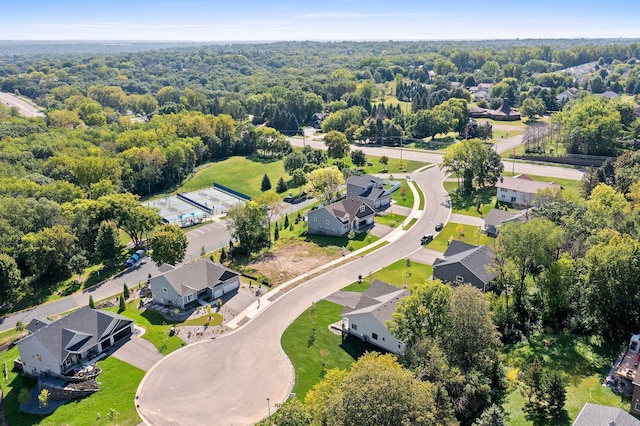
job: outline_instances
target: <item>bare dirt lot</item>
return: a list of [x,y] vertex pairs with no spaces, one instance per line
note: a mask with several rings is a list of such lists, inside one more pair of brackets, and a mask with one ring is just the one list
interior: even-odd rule
[[314,244],[301,241],[289,244],[285,247],[266,254],[247,265],[252,269],[262,274],[267,277],[272,285],[278,285],[306,272],[308,272],[341,256],[341,252],[339,248],[319,247]]

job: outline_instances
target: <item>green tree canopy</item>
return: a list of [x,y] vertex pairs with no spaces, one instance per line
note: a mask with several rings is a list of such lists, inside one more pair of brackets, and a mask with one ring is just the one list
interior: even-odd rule
[[150,245],[152,250],[151,255],[151,259],[158,265],[166,263],[173,265],[180,262],[185,258],[188,240],[183,230],[177,225],[166,224],[150,238]]

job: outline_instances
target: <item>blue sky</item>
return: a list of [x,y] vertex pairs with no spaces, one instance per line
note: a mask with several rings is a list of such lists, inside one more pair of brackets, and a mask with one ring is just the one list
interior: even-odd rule
[[640,37],[640,0],[620,0],[608,2],[589,0],[543,0],[494,2],[461,0],[457,1],[409,0],[384,1],[378,0],[325,0],[312,2],[299,0],[244,0],[228,1],[186,0],[82,0],[5,0],[0,10],[0,40],[180,40],[203,41],[341,40],[418,40],[536,38],[599,38]]

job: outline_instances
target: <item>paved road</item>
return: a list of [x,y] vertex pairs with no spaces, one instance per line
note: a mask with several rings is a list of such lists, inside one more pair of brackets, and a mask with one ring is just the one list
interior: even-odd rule
[[[264,297],[261,308],[254,311],[255,315],[251,321],[231,334],[179,350],[166,357],[148,372],[138,389],[139,412],[147,424],[156,425],[175,425],[179,424],[204,425],[213,423],[221,425],[243,425],[252,424],[267,416],[267,397],[271,404],[282,402],[287,398],[295,378],[290,364],[279,345],[280,336],[289,324],[314,302],[324,298],[357,279],[358,274],[364,275],[382,268],[396,260],[407,257],[413,252],[423,250],[419,242],[421,235],[433,229],[433,222],[447,222],[450,212],[445,201],[448,196],[440,184],[444,176],[437,167],[413,175],[427,196],[427,205],[423,214],[424,218],[408,231],[397,230],[389,236],[396,241],[348,264],[331,268],[328,272],[303,284],[273,300],[271,293]],[[201,405],[196,401],[210,401]]]
[[43,117],[44,115],[39,109],[34,107],[27,102],[12,94],[5,92],[0,92],[0,103],[10,107],[17,107],[21,114],[27,117]]

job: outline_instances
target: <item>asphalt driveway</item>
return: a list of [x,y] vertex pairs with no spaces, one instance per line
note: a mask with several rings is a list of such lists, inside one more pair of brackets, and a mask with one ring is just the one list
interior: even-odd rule
[[147,340],[137,335],[133,335],[131,338],[116,348],[111,356],[146,371],[150,370],[153,365],[163,358],[162,354]]

